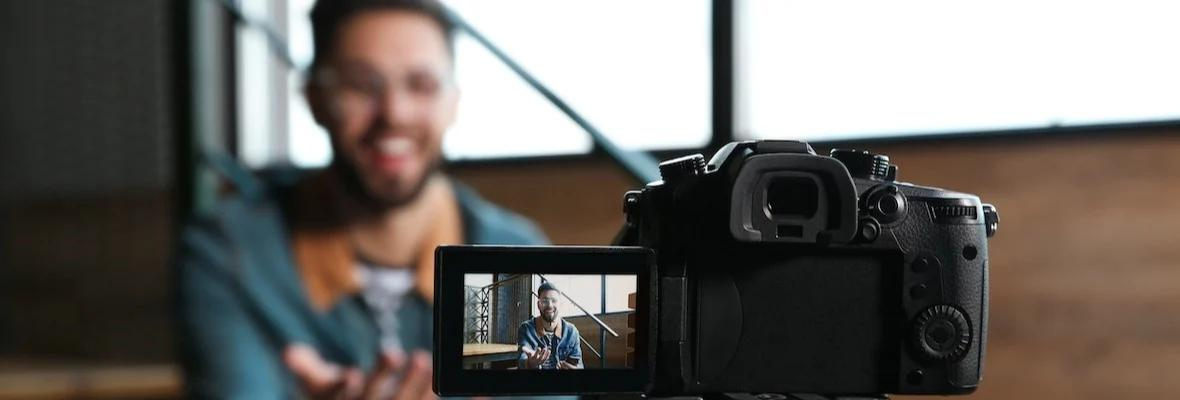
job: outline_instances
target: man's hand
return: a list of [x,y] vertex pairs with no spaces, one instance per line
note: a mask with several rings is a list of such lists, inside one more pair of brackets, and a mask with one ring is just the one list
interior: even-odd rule
[[525,363],[527,369],[537,369],[550,357],[550,351],[546,346],[536,350],[531,350],[527,347],[521,349],[527,356]]
[[284,352],[284,362],[300,382],[306,392],[314,399],[365,399],[432,400],[437,398],[431,390],[431,368],[429,356],[423,352],[416,352],[409,361],[404,354],[386,352],[380,355],[377,366],[371,374],[366,376],[358,368],[347,368],[323,360],[315,350],[309,346],[301,344],[289,345]]
[[560,369],[581,369],[577,364],[566,362],[568,361],[560,361],[558,365],[559,370]]

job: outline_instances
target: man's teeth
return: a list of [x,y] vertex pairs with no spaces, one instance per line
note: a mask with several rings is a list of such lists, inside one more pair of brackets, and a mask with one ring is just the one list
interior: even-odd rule
[[382,140],[379,144],[379,150],[384,154],[392,156],[409,155],[413,150],[414,143],[411,139],[400,137]]

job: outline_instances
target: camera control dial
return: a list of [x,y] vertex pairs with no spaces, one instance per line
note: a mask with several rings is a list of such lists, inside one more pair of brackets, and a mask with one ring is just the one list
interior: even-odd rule
[[662,179],[668,183],[679,178],[690,176],[704,174],[706,163],[704,156],[700,154],[694,154],[687,156],[681,157],[666,161],[659,164],[659,169]]
[[889,163],[889,159],[886,155],[874,154],[867,151],[862,151],[846,149],[834,149],[830,152],[830,156],[843,163],[852,177],[869,179],[883,181],[893,181],[896,177],[897,167]]
[[969,325],[964,315],[956,308],[949,305],[941,304],[932,306],[921,312],[913,322],[911,339],[920,354],[928,359],[938,361],[958,361],[965,355],[970,346],[972,338]]

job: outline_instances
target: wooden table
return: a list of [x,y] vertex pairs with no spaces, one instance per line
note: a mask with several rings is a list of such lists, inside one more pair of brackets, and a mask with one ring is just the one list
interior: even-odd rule
[[179,366],[166,364],[138,365],[93,365],[82,363],[57,362],[37,363],[25,366],[0,359],[0,400],[20,399],[159,399],[182,398],[182,387]]
[[463,363],[465,368],[476,365],[485,364],[495,361],[517,360],[518,356],[518,348],[516,344],[484,343],[476,344],[463,344]]

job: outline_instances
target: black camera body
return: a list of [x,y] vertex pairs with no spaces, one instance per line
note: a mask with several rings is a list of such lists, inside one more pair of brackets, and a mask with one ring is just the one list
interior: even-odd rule
[[[435,391],[442,395],[538,394],[644,394],[650,397],[744,393],[813,394],[829,397],[880,397],[885,394],[961,394],[973,392],[980,382],[986,342],[988,306],[987,240],[998,227],[998,212],[974,195],[897,182],[897,168],[883,155],[835,149],[830,156],[818,156],[807,143],[791,141],[752,141],[727,144],[708,162],[699,154],[661,163],[662,179],[623,196],[627,223],[611,247],[547,246],[440,246],[435,253]],[[607,276],[632,281],[626,292],[629,307],[627,327],[610,326],[580,306],[565,309],[568,318],[581,318],[587,332],[598,331],[600,355],[579,370],[498,368],[495,360],[519,360],[524,351],[518,336],[469,341],[465,321],[482,321],[493,327],[517,327],[525,316],[495,319],[506,312],[527,312],[532,319],[532,286],[563,274],[593,274],[588,287],[567,286],[559,290],[587,302],[608,301]],[[629,338],[608,348],[603,338],[619,329]],[[491,288],[485,297],[467,297],[471,287]],[[626,362],[618,361],[620,348],[627,351]],[[599,354],[590,343],[582,343],[589,352]]]
[[883,155],[835,149],[830,157],[818,156],[807,143],[793,141],[752,141],[727,144],[707,164],[700,154],[661,163],[662,179],[624,196],[627,225],[613,244],[653,248],[656,260],[652,321],[655,345],[649,395],[724,393],[820,393],[830,395],[926,394],[960,394],[973,392],[981,380],[986,341],[988,306],[987,240],[999,225],[997,211],[974,195],[896,182],[897,168]]

